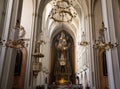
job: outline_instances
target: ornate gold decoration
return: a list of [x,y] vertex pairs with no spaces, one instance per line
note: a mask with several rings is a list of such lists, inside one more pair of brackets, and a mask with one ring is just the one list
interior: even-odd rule
[[56,39],[57,39],[55,43],[55,45],[58,51],[58,55],[57,59],[55,63],[55,71],[54,69],[55,81],[59,84],[61,84],[66,82],[70,82],[70,77],[72,74],[71,70],[71,66],[69,58],[67,54],[68,50],[68,49],[70,46],[71,45],[69,41],[69,37],[66,35],[64,31],[63,31],[59,34],[61,35],[58,35]]
[[69,82],[67,81],[63,78],[62,77],[59,81],[59,84],[66,84],[64,83]]
[[16,48],[22,48],[28,45],[25,45],[25,41],[29,41],[29,39],[20,39],[18,40],[11,40],[7,41],[5,45],[7,46],[5,47]]
[[120,44],[117,43],[113,44],[111,42],[105,43],[104,39],[105,41],[104,35],[104,31],[108,29],[104,26],[104,23],[102,23],[102,27],[99,31],[99,40],[96,41],[95,45],[93,45],[94,48],[101,49],[108,50],[114,47],[116,47]]
[[50,18],[57,22],[68,22],[72,21],[72,19],[76,17],[77,13],[74,11],[75,10],[71,8],[72,4],[72,1],[74,0],[55,0],[54,2],[53,0],[54,7],[52,9],[50,14],[49,15]]
[[58,49],[63,51],[68,49],[69,47],[69,43],[68,45],[67,40],[65,36],[64,32],[61,32],[61,34],[57,45],[56,46]]
[[42,44],[46,44],[46,42],[42,40],[38,41],[37,40],[37,44],[42,45]]
[[10,40],[6,41],[5,45],[7,46],[5,47],[16,48],[22,48],[26,46],[28,46],[28,44],[25,44],[25,41],[29,41],[29,39],[21,39],[22,36],[23,37],[25,35],[25,31],[23,26],[20,26],[20,21],[18,20],[17,19],[15,28],[12,29],[16,30],[20,30],[18,31],[22,34],[19,34],[19,37],[20,39],[14,40]]

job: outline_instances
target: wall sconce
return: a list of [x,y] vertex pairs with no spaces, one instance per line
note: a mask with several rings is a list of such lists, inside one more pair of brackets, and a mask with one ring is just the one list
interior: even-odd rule
[[106,43],[104,42],[98,42],[100,43],[95,43],[97,44],[93,45],[94,48],[107,50],[112,49],[110,48],[116,47],[120,44],[117,43],[113,44],[111,44],[111,42]]
[[87,46],[88,44],[88,43],[85,39],[85,33],[83,31],[82,36],[82,41],[80,43],[81,46]]
[[20,39],[18,40],[12,40],[14,41],[10,40],[5,43],[6,47],[15,48],[23,48],[29,44],[25,45],[25,41],[29,41],[29,39]]
[[37,44],[36,43],[35,53],[33,53],[33,55],[35,59],[33,61],[33,76],[37,77],[38,73],[40,72],[42,67],[42,63],[40,61],[39,63],[39,58],[43,58],[44,56],[44,54],[40,53],[40,44],[41,46],[44,42],[44,44],[46,43],[42,40],[36,42]]
[[104,25],[104,23],[102,23],[102,27],[99,31],[99,40],[96,41],[95,45],[93,45],[94,48],[101,49],[108,50],[114,47],[116,47],[120,44],[116,43],[112,44],[111,42],[105,43],[104,40],[105,39],[104,36],[104,31],[107,29]]
[[46,44],[46,42],[42,40],[38,41],[37,40],[37,44],[43,45],[41,44]]

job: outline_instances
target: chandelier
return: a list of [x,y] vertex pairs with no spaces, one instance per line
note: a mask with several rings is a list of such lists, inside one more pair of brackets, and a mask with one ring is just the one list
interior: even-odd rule
[[76,12],[72,7],[72,0],[54,0],[53,3],[53,7],[49,15],[49,19],[50,18],[57,22],[68,22],[72,21],[72,19],[76,17],[77,13]]
[[95,48],[99,49],[108,50],[114,47],[120,46],[119,45],[117,42],[113,44],[110,42],[106,43],[105,40],[105,36],[104,38],[105,34],[104,36],[104,31],[108,29],[105,27],[103,21],[102,23],[102,27],[99,31],[99,39],[97,40],[96,41],[94,45],[92,46]]
[[88,44],[88,43],[85,38],[85,36],[86,36],[84,32],[82,34],[82,39],[80,43],[81,46],[87,46]]

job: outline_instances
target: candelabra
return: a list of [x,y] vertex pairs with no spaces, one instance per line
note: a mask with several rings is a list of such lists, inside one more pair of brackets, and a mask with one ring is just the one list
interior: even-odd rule
[[102,23],[102,27],[99,31],[99,40],[97,40],[93,46],[95,48],[99,49],[108,50],[114,47],[116,47],[120,44],[116,43],[112,44],[111,42],[105,43],[104,39],[105,41],[104,35],[104,31],[108,29],[104,26],[104,23]]
[[[8,41],[4,40],[2,40],[1,39],[0,44],[7,46],[6,47],[14,48],[18,49],[16,48],[22,48],[26,46],[28,46],[28,44],[25,44],[25,41],[29,41],[29,39],[25,39],[21,38],[25,35],[25,30],[23,26],[20,26],[20,24],[19,20],[17,20],[15,28],[12,29],[15,30],[19,30],[19,34],[18,35],[20,36],[17,36],[21,39],[13,40],[6,40]],[[13,35],[12,33],[11,37]]]
[[27,45],[29,44],[25,45],[25,41],[29,41],[29,39],[21,39],[17,40],[9,40],[5,43],[6,47],[15,48],[22,48],[26,46],[29,46]]
[[40,52],[40,45],[44,44],[46,43],[42,40],[38,41],[37,42],[35,50],[35,54],[34,52],[33,55],[35,59],[33,61],[33,74],[36,78],[38,74],[41,70],[42,64],[43,63],[39,62],[39,58],[43,58],[45,56],[41,53]]
[[20,39],[16,40],[7,40],[9,41],[2,40],[0,41],[0,45],[5,45],[7,47],[14,48],[18,49],[19,48],[27,47],[29,45],[24,43],[26,42],[24,41],[29,41],[29,39]]

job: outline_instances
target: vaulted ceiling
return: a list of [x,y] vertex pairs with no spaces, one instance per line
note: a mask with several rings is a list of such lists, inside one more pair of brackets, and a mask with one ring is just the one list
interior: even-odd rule
[[55,0],[34,0],[34,9],[37,8],[37,11],[40,17],[39,22],[40,27],[39,29],[43,31],[44,29],[48,30],[46,31],[49,32],[50,37],[53,38],[55,34],[56,34],[61,30],[65,30],[70,33],[70,34],[73,38],[77,38],[75,37],[79,34],[77,33],[81,34],[82,26],[83,24],[84,26],[84,20],[85,16],[87,16],[93,7],[94,4],[96,0],[72,0],[73,2],[72,8],[77,12],[77,17],[75,18],[70,22],[66,23],[67,22],[61,22],[63,23],[56,22],[49,18],[49,15],[53,7],[53,4],[50,3],[53,1],[57,1]]

